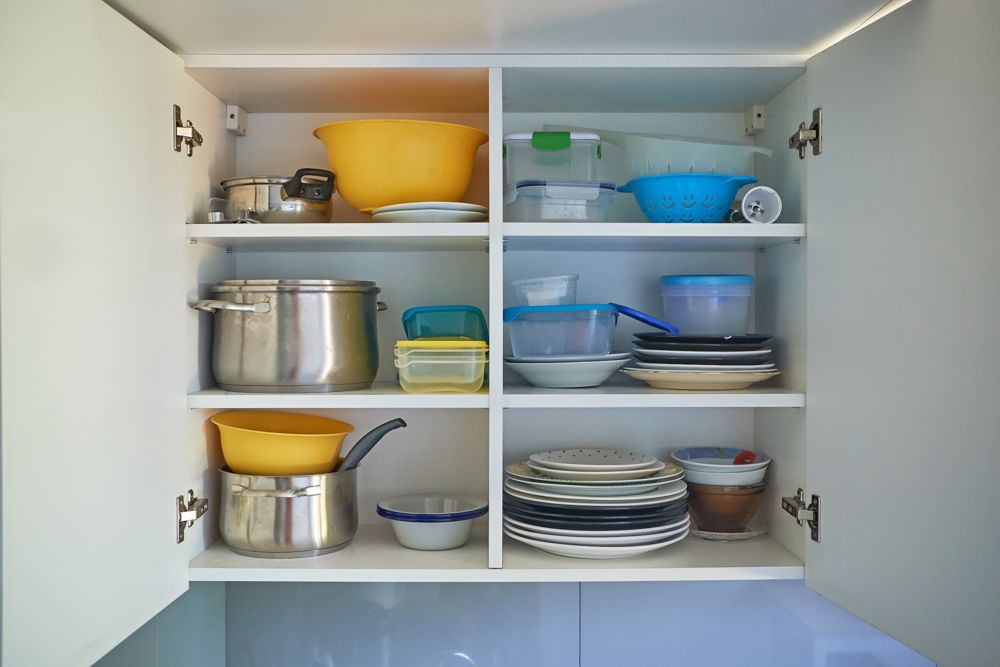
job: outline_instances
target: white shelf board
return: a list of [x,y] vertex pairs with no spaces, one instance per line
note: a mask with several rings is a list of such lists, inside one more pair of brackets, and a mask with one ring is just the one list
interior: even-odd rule
[[458,409],[467,408],[488,408],[488,389],[484,387],[479,392],[470,394],[448,393],[427,394],[407,393],[396,382],[377,382],[370,389],[331,393],[246,393],[230,392],[220,389],[209,389],[188,393],[187,408],[220,409],[339,409],[370,408],[401,409],[426,408]]
[[191,561],[189,567],[189,581],[332,582],[458,582],[481,581],[487,572],[487,542],[485,526],[475,526],[469,543],[458,549],[434,552],[412,550],[400,546],[392,534],[391,527],[387,525],[361,525],[352,543],[341,551],[319,557],[287,559],[268,559],[243,556],[230,551],[221,541],[217,541]]
[[550,582],[747,580],[803,579],[803,563],[769,537],[756,538],[745,542],[726,543],[708,542],[692,537],[658,552],[635,558],[603,561],[574,559],[551,555],[509,539],[504,540],[503,568],[487,568],[486,526],[477,525],[468,544],[458,549],[436,552],[416,551],[400,547],[386,525],[362,525],[351,545],[342,551],[314,558],[286,559],[263,559],[237,555],[218,540],[189,563],[189,581],[311,582]]
[[641,222],[635,223],[556,223],[519,222],[502,224],[508,250],[615,250],[676,250],[743,251],[759,249],[796,241],[806,236],[806,225],[797,223],[761,225],[720,223],[674,224]]
[[488,237],[489,224],[485,222],[477,223],[369,223],[283,224],[186,224],[186,235],[189,240],[220,247],[248,250],[282,251],[291,250],[327,251],[333,250],[354,251],[418,250],[482,250]]
[[769,536],[763,536],[740,542],[713,542],[690,536],[681,542],[645,555],[631,558],[604,560],[576,559],[552,555],[509,538],[504,538],[503,563],[504,579],[522,581],[580,581],[584,582],[657,581],[708,581],[804,579],[803,563]]
[[766,387],[735,391],[687,391],[655,389],[643,384],[631,383],[627,384],[607,384],[593,388],[571,389],[551,389],[518,384],[505,384],[503,395],[504,408],[722,408],[796,408],[805,406],[805,393],[781,388]]

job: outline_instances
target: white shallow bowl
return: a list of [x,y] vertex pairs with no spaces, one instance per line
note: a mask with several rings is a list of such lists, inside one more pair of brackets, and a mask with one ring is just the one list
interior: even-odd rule
[[[670,458],[686,470],[697,470],[707,472],[728,472],[739,471],[744,472],[766,468],[771,461],[769,456],[761,452],[730,447],[692,447],[673,451]],[[756,459],[754,463],[740,464],[732,464],[736,457],[743,451],[752,451]]]
[[685,470],[684,480],[697,484],[728,486],[739,486],[759,483],[764,479],[766,472],[766,467],[757,470],[739,471],[708,472],[697,470]]
[[604,536],[608,537],[615,536],[634,536],[665,532],[673,532],[674,529],[681,528],[688,525],[690,518],[686,513],[683,518],[666,525],[642,528],[597,531],[593,530],[558,529],[539,526],[504,515],[504,522],[528,531],[544,535],[571,536]]
[[572,536],[558,535],[534,532],[505,521],[503,529],[527,538],[555,544],[567,544],[583,546],[626,546],[650,544],[662,542],[680,533],[689,529],[689,522],[686,521],[680,525],[671,529],[643,535],[625,536],[600,536],[596,530],[593,534],[586,536]]
[[506,527],[503,532],[511,538],[555,555],[579,558],[596,559],[609,559],[622,558],[641,555],[676,543],[687,537],[690,530],[686,528],[681,532],[656,543],[625,546],[586,546],[566,544],[560,544],[538,540],[528,538],[513,532]]
[[540,387],[559,388],[582,388],[599,386],[612,376],[620,368],[626,364],[629,360],[605,360],[542,363],[520,362],[505,362],[506,366],[516,372],[532,385]]
[[414,550],[435,551],[452,549],[460,547],[467,543],[470,537],[474,519],[430,523],[390,519],[391,526],[398,542],[403,546]]

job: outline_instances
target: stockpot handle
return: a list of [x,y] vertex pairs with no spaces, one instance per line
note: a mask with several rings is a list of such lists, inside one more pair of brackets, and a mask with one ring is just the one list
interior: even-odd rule
[[388,306],[384,302],[378,301],[376,304],[376,308],[377,312],[382,312],[387,310]]
[[238,484],[232,484],[231,489],[232,495],[257,498],[295,498],[309,496],[316,496],[321,494],[321,487],[317,486],[313,486],[295,489],[271,490],[257,490],[248,488]]
[[216,310],[220,310],[244,312],[263,314],[270,312],[270,305],[267,301],[250,304],[240,304],[217,300],[199,300],[192,308],[207,312],[213,312]]

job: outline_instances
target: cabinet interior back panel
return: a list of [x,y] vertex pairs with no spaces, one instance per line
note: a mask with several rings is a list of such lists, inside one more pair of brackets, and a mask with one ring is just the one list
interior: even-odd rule
[[[248,117],[247,134],[236,141],[236,172],[232,176],[290,175],[303,166],[330,169],[324,144],[313,135],[313,131],[324,124],[366,118],[397,118],[446,122],[467,125],[488,132],[488,115],[484,113],[382,113],[378,114],[318,113],[250,113]],[[470,187],[466,194],[466,201],[486,206],[488,202],[488,182],[487,145],[483,144],[477,153]],[[336,194],[333,200],[333,220],[339,222],[370,222],[373,218],[354,209]]]

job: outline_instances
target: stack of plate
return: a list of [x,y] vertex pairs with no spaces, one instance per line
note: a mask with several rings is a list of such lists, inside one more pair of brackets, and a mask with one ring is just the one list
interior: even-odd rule
[[475,204],[456,202],[414,202],[393,205],[377,208],[372,211],[373,219],[380,222],[484,222],[487,218],[487,208]]
[[769,336],[758,335],[726,336],[674,336],[660,332],[637,333],[633,343],[634,365],[623,369],[626,374],[655,388],[687,390],[729,390],[744,389],[756,383],[768,380],[780,374],[773,362]]
[[533,454],[528,461],[507,465],[504,487],[504,532],[511,538],[553,554],[579,558],[608,559],[640,555],[678,542],[687,536],[690,522],[687,511],[687,488],[680,465],[662,462],[650,455],[618,449],[566,449]]

